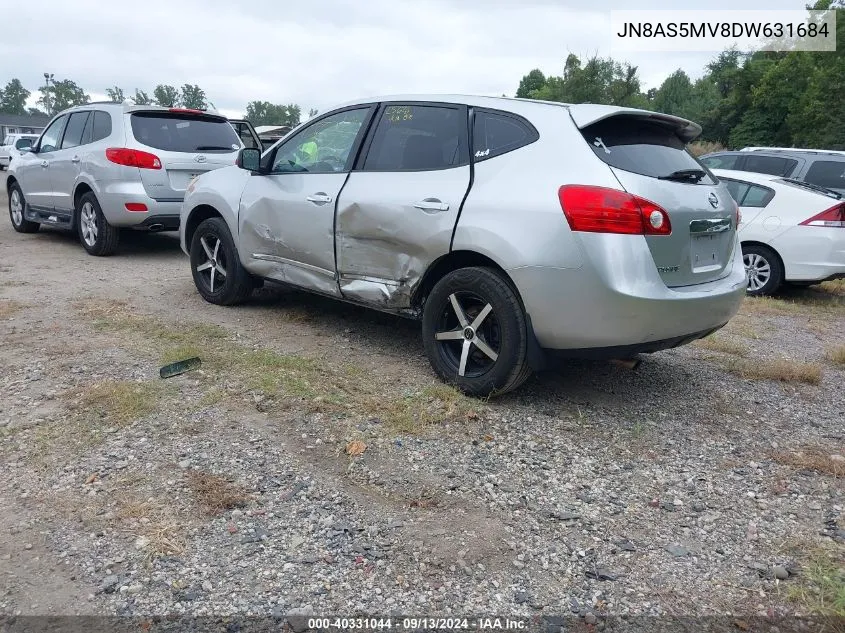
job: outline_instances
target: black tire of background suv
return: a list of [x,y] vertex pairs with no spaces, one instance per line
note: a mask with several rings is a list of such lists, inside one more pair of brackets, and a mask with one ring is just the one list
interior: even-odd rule
[[[8,194],[8,206],[10,221],[15,231],[22,233],[34,233],[39,230],[40,224],[36,222],[29,221],[25,219],[26,203],[25,198],[18,183],[14,183],[9,187]],[[12,218],[11,203],[12,192],[17,190],[19,194],[23,208],[22,212],[23,214],[21,223],[17,226]]]
[[747,290],[748,296],[768,296],[777,292],[783,284],[784,280],[784,271],[779,256],[771,249],[763,245],[757,244],[742,245],[742,252],[744,257],[747,254],[756,254],[764,258],[769,264],[771,272],[770,278],[763,287],[755,291]]
[[[444,382],[451,384],[468,395],[479,396],[502,394],[517,388],[532,374],[527,361],[527,328],[525,316],[519,297],[509,281],[494,269],[483,267],[468,267],[451,272],[438,281],[426,299],[423,311],[422,331],[425,349],[433,369]],[[479,296],[492,305],[493,311],[501,330],[501,344],[497,360],[485,374],[473,378],[459,377],[456,370],[443,357],[440,344],[434,338],[440,316],[449,303],[449,297],[453,292],[468,291]]]
[[[94,193],[89,192],[80,197],[75,213],[75,222],[78,236],[83,247],[89,254],[96,256],[109,256],[115,253],[119,243],[120,233],[119,229],[108,223],[105,217]],[[94,245],[90,247],[86,244],[82,234],[81,221],[81,210],[86,202],[91,203],[94,209],[97,220],[97,238]]]
[[[237,249],[227,225],[223,218],[215,217],[203,221],[195,231],[190,244],[190,261],[192,276],[196,287],[201,296],[207,301],[212,304],[229,306],[238,304],[248,299],[257,285],[254,279],[243,267],[240,262]],[[200,239],[205,236],[212,236],[220,240],[227,264],[227,274],[221,287],[213,293],[209,292],[200,278],[196,267],[203,263],[206,258]]]

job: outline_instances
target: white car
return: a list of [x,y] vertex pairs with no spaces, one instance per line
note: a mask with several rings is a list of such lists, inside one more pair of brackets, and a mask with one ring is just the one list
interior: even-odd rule
[[1,147],[0,145],[0,169],[7,169],[12,159],[21,155],[23,151],[27,150],[38,137],[38,134],[8,134],[5,138]]
[[845,201],[841,195],[831,190],[788,178],[742,171],[712,169],[713,173],[724,183],[739,206],[742,218],[738,228],[748,280],[748,293],[752,295],[769,295],[775,292],[785,283],[804,285],[845,277]]

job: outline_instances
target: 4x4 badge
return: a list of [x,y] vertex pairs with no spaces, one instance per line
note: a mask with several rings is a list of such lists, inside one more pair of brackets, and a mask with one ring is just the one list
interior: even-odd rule
[[207,160],[206,156],[202,155],[199,155],[195,156],[194,160],[199,163],[203,163]]

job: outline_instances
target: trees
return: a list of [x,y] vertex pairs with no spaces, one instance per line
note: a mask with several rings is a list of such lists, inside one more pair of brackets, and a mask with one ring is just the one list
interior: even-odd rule
[[31,95],[30,91],[25,89],[19,79],[14,78],[8,82],[4,88],[0,89],[0,112],[10,114],[22,115],[26,114],[26,101]]
[[529,98],[534,91],[538,91],[544,87],[546,83],[546,76],[538,69],[534,69],[524,76],[521,80],[515,96],[518,98]]
[[205,93],[198,85],[184,84],[181,90],[181,105],[186,108],[205,110],[208,106],[206,95]]
[[75,106],[84,104],[90,102],[90,96],[79,86],[73,81],[65,78],[64,80],[48,82],[46,85],[39,88],[41,95],[36,104],[43,106],[47,113],[51,115],[62,110]]
[[153,101],[146,92],[136,88],[135,93],[133,99],[137,105],[149,105],[153,103]]
[[114,86],[106,89],[107,95],[112,102],[118,103],[122,103],[124,100],[124,93],[122,89],[118,86]]
[[153,92],[154,99],[156,104],[161,106],[172,107],[181,105],[180,100],[180,95],[179,91],[175,86],[160,84],[156,86]]
[[299,105],[295,104],[289,104],[285,105],[277,104],[273,104],[267,101],[253,101],[247,104],[246,117],[254,126],[269,125],[287,125],[293,127],[299,124],[301,117],[301,109]]

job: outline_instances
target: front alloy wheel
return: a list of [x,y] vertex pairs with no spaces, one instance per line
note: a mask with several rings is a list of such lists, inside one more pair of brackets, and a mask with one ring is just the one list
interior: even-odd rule
[[37,231],[39,227],[38,223],[26,220],[24,216],[25,206],[25,199],[18,183],[13,183],[9,189],[9,214],[14,230],[21,233],[32,233]]
[[219,305],[234,305],[248,298],[255,286],[254,280],[241,265],[233,239],[226,223],[222,218],[216,217],[203,221],[197,228],[191,240],[190,251],[190,259],[192,274],[197,290],[206,301]]

